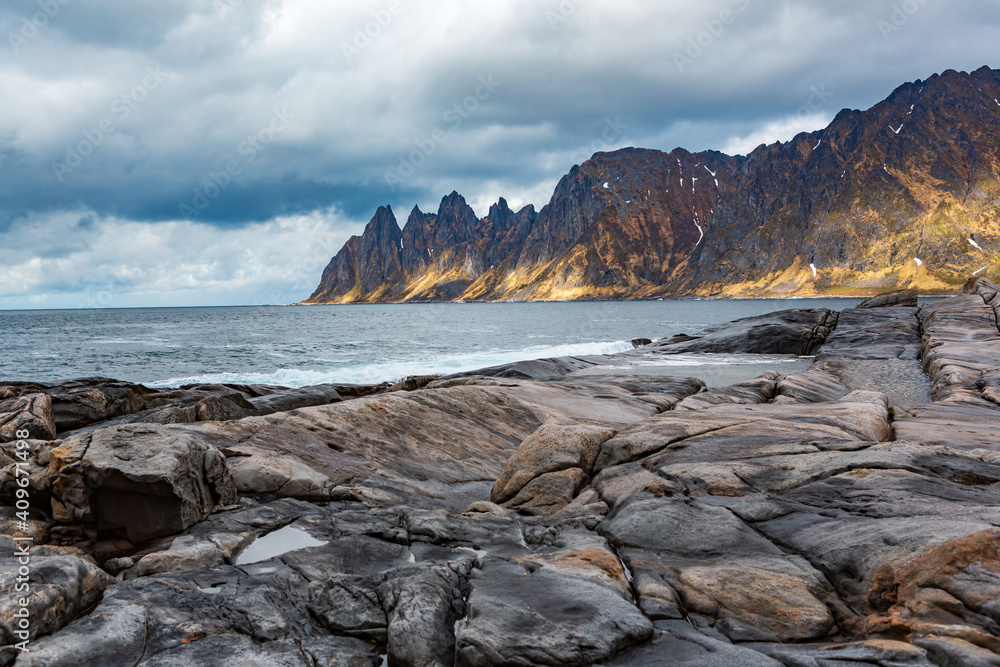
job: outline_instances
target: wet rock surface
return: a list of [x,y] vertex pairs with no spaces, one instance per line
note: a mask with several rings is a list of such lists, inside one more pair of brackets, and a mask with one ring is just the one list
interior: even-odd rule
[[682,335],[654,345],[654,351],[671,354],[696,352],[713,353],[793,354],[810,355],[822,345],[831,331],[837,326],[837,313],[826,309],[781,311],[767,315],[742,319],[734,322],[709,328],[696,337]]
[[903,289],[889,292],[872,297],[861,302],[857,307],[863,308],[904,307],[917,307],[918,303],[918,292],[914,289]]
[[[57,385],[4,385],[6,412],[45,425],[50,403],[52,431],[32,431],[26,454],[14,441],[0,444],[2,551],[31,544],[31,652],[18,655],[14,600],[0,604],[0,665],[94,665],[626,665],[871,666],[988,665],[1000,662],[1000,405],[991,400],[1000,368],[1000,339],[991,284],[977,281],[963,295],[918,308],[897,304],[845,310],[785,313],[607,357],[526,362],[449,378],[411,378],[395,386],[306,388],[213,386],[157,391],[102,379]],[[785,375],[778,369],[730,386],[708,390],[700,380],[648,374],[628,361],[693,350],[692,346],[743,354],[780,351],[818,355],[809,370]],[[34,505],[21,520],[13,505],[24,478]],[[18,561],[3,555],[0,570],[5,589],[15,585]],[[621,366],[604,375],[575,374],[594,365]],[[152,420],[194,411],[196,419]]]

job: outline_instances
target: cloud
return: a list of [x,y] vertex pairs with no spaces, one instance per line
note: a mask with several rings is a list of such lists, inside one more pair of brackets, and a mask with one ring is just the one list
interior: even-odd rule
[[[797,129],[816,129],[842,107],[868,108],[901,83],[950,68],[971,70],[994,62],[993,37],[1000,22],[1000,2],[915,3],[918,9],[898,21],[895,0],[790,0],[778,4],[741,0],[653,4],[636,0],[511,0],[507,2],[364,0],[348,3],[313,0],[164,0],[149,7],[126,0],[70,0],[26,39],[26,22],[40,10],[35,0],[17,0],[0,7],[0,115],[0,231],[87,212],[96,220],[175,225],[188,205],[234,162],[239,168],[209,205],[189,217],[207,230],[259,229],[267,222],[336,209],[339,229],[355,229],[379,206],[435,208],[441,196],[457,188],[480,212],[498,196],[542,207],[557,179],[585,157],[615,117],[628,127],[607,146],[746,150],[750,143],[786,138]],[[794,119],[817,85],[835,93],[808,118]],[[276,109],[294,116],[280,133],[266,134]],[[415,168],[400,182],[386,177],[408,163]],[[482,79],[500,83],[483,98]],[[261,145],[250,159],[254,137]]]
[[98,217],[94,212],[80,211],[22,220],[0,235],[0,243],[6,250],[7,263],[0,267],[0,308],[138,307],[151,305],[221,305],[234,303],[235,294],[246,304],[284,304],[302,300],[310,294],[327,262],[352,233],[360,233],[361,227],[347,222],[334,211],[276,218],[270,221],[225,230],[203,223],[183,220],[155,223]]
[[745,136],[732,137],[723,145],[722,152],[732,155],[746,155],[762,144],[771,144],[777,142],[786,142],[802,132],[811,132],[825,128],[832,121],[832,116],[827,113],[813,113],[803,116],[792,116],[768,123],[762,127]]

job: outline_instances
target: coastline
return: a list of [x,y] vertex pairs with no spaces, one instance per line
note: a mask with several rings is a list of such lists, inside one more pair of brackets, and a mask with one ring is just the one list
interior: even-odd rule
[[[854,308],[789,310],[712,326],[611,355],[570,356],[520,361],[448,376],[411,377],[394,385],[323,385],[290,389],[256,385],[205,385],[159,390],[113,380],[6,384],[0,388],[5,425],[0,494],[10,504],[26,478],[30,507],[20,519],[13,503],[0,511],[9,539],[28,541],[34,592],[26,600],[32,659],[53,664],[96,664],[118,658],[269,663],[295,646],[318,660],[365,664],[414,658],[421,664],[637,664],[687,652],[737,664],[802,663],[839,655],[881,666],[938,654],[963,663],[981,656],[993,625],[982,614],[940,615],[981,606],[983,573],[1000,570],[995,424],[1000,420],[1000,286],[971,279],[962,295],[917,305],[915,293],[896,293]],[[689,355],[743,355],[773,368],[724,387],[651,370]],[[14,600],[0,599],[0,663],[14,661]],[[0,555],[0,577],[17,571],[18,560]],[[802,364],[783,371],[781,358]]]
[[[440,304],[486,304],[525,303],[586,303],[672,301],[758,301],[781,300],[834,299],[854,300],[865,299],[881,294],[885,290],[874,289],[856,294],[830,294],[822,293],[799,295],[724,296],[720,295],[705,296],[691,295],[681,295],[658,297],[622,298],[600,298],[516,300],[429,300],[385,301],[363,302],[358,301],[346,302],[311,302],[305,301],[283,305],[290,306],[348,306],[381,305]],[[962,292],[953,290],[921,291],[921,298],[945,298],[957,296]]]

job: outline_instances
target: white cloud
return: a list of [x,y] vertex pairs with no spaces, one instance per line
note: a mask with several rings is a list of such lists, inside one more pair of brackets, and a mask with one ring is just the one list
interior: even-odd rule
[[[891,0],[752,2],[652,3],[635,0],[512,0],[496,3],[401,0],[401,11],[387,20],[388,0],[244,0],[220,17],[218,0],[91,0],[72,2],[20,50],[0,56],[0,98],[17,102],[0,106],[0,240],[17,244],[16,229],[32,240],[0,269],[0,308],[29,302],[72,305],[80,291],[118,276],[123,288],[116,304],[269,301],[270,281],[291,301],[285,267],[320,232],[302,220],[322,220],[342,240],[383,203],[405,213],[415,204],[433,211],[443,195],[458,189],[481,215],[502,195],[515,207],[546,204],[557,179],[588,156],[609,120],[620,116],[629,127],[608,145],[748,152],[761,143],[790,139],[798,131],[820,129],[840,107],[874,105],[900,83],[949,68],[970,69],[995,61],[994,36],[1000,17],[996,2],[930,3],[887,40],[877,23],[891,14]],[[206,177],[233,160],[242,160],[240,175],[202,218],[216,226],[170,221]],[[401,189],[390,189],[383,178],[438,127],[449,130],[445,140]],[[239,154],[240,143],[267,123],[274,108],[287,107],[296,120],[251,163]],[[51,166],[110,116],[115,128],[80,166],[58,183]],[[480,77],[492,75],[504,84],[457,128],[451,129],[443,115],[475,91]],[[120,120],[111,107],[157,65],[172,74]],[[745,8],[680,72],[673,58],[734,5]],[[824,84],[836,94],[812,116],[775,121],[805,103],[814,84]],[[0,35],[19,30],[27,3],[0,6]],[[372,37],[347,59],[343,48],[367,28]],[[304,215],[258,224],[293,210]],[[88,229],[75,225],[86,214],[95,220]],[[343,215],[310,214],[334,207]],[[295,219],[299,227],[284,229],[280,222]],[[314,288],[318,270],[303,291]]]
[[0,307],[99,307],[179,305],[213,305],[231,303],[232,295],[241,295],[251,303],[287,303],[307,298],[318,283],[322,270],[351,233],[360,233],[362,226],[331,212],[285,217],[236,229],[222,229],[192,221],[150,223],[95,217],[91,212],[76,212],[20,221],[0,236],[0,243],[13,260],[0,268]]
[[822,112],[799,116],[792,116],[766,123],[763,127],[744,136],[735,136],[729,139],[722,148],[722,152],[732,155],[746,155],[762,144],[771,144],[777,142],[787,142],[801,132],[811,132],[825,128],[833,118],[828,113]]

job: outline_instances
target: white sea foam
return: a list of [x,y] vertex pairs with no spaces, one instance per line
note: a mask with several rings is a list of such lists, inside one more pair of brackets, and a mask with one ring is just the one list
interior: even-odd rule
[[672,354],[668,355],[652,353],[641,357],[637,357],[629,361],[629,365],[638,366],[678,366],[682,367],[701,366],[731,366],[769,364],[796,363],[803,358],[792,355],[732,354],[702,353]]
[[303,369],[284,368],[270,373],[252,372],[236,372],[214,373],[172,378],[146,383],[152,388],[168,388],[191,384],[267,384],[296,387],[328,383],[349,383],[368,384],[398,380],[411,375],[434,375],[464,372],[503,364],[548,357],[611,354],[632,349],[632,344],[627,341],[606,342],[527,347],[519,350],[496,350],[415,358],[406,360],[388,360],[374,363],[352,364],[329,368]]

